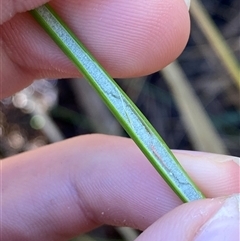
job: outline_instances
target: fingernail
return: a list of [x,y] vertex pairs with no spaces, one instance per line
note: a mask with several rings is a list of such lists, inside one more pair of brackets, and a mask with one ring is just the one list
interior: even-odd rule
[[[228,157],[227,159],[227,156],[225,161],[232,161],[239,165],[240,167],[240,158],[238,157]],[[224,160],[221,161],[221,160],[218,162],[224,162]]]
[[227,156],[219,155],[219,158],[215,158],[216,161],[219,162],[230,162],[230,161],[234,162],[240,166],[240,159],[239,157],[229,156],[225,155]]
[[234,156],[233,161],[239,165],[240,167],[240,158],[235,157]]
[[219,163],[220,161],[220,163],[227,162],[233,162],[239,165],[240,167],[240,158],[235,156],[224,155],[218,154],[213,154],[201,152],[191,152],[191,154],[193,157],[197,157],[202,159],[205,155],[207,157],[205,158],[211,161],[215,161]]
[[191,0],[184,0],[187,6],[187,7],[189,11],[190,5]]
[[201,227],[195,239],[195,241],[205,241],[209,240],[214,241],[238,241],[240,240],[239,231],[239,220],[240,208],[239,206],[240,198],[239,194],[230,197],[225,200],[223,205],[213,217],[205,224]]

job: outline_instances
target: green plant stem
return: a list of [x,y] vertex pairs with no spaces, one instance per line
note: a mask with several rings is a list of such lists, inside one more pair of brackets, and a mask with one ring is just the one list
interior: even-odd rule
[[204,196],[196,186],[181,166],[173,154],[156,131],[145,117],[135,105],[108,74],[77,38],[69,29],[49,5],[44,5],[30,12],[34,17],[61,49],[76,66],[97,92],[102,99],[115,116],[119,122],[139,147],[145,155],[162,177],[179,197],[182,201],[186,202],[202,198],[204,198]]

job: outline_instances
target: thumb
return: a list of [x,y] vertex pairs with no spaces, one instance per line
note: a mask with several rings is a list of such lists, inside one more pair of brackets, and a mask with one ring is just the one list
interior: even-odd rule
[[0,19],[0,24],[2,24],[10,19],[15,15],[18,13],[25,12],[33,9],[48,2],[50,0],[20,0],[16,1],[12,0],[0,0],[0,14],[1,12]]
[[214,241],[235,241],[239,240],[239,194],[226,198],[204,199],[181,205],[170,212],[154,223],[139,236],[136,241],[150,240],[153,241],[165,240],[186,241],[205,241],[209,240]]

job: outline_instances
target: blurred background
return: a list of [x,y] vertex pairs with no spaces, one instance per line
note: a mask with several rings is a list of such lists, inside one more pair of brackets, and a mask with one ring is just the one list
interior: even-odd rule
[[[240,50],[240,2],[236,0],[193,0],[190,11],[192,20],[191,35],[186,48],[179,58],[173,63],[161,71],[147,76],[129,80],[117,79],[118,83],[146,116],[169,146],[173,149],[195,150],[240,156],[240,94],[240,74],[239,70]],[[0,159],[68,138],[89,133],[102,133],[114,135],[127,136],[125,132],[119,125],[85,80],[73,79],[69,80],[37,80],[29,87],[9,98],[2,100],[0,104]],[[80,241],[122,240],[128,241],[133,240],[139,233],[135,230],[124,228],[116,228],[105,226],[90,233],[74,239]]]

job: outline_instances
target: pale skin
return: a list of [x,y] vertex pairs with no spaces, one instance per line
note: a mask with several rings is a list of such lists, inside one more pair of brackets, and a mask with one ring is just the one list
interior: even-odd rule
[[[192,240],[198,230],[221,206],[227,196],[239,192],[239,166],[234,157],[195,152],[175,151],[176,156],[189,174],[208,198],[187,204],[183,204],[165,183],[130,139],[100,135],[88,135],[71,139],[8,158],[1,161],[2,201],[1,240],[15,241],[42,240],[48,241],[57,240],[67,240],[104,224],[126,226],[144,230],[138,241],[148,240],[157,241],[160,237],[164,240]],[[113,77],[127,77],[144,75],[159,70],[175,59],[182,51],[189,35],[189,15],[184,2],[180,0],[161,1],[157,0],[148,1],[147,6],[145,0],[133,1],[124,0],[104,1],[95,0],[63,1],[50,1],[55,9],[107,69]],[[1,24],[1,98],[7,97],[30,84],[33,79],[46,77],[57,78],[78,76],[78,72],[44,32],[34,21],[26,11],[48,2],[41,0],[22,0],[16,1],[0,0]],[[206,215],[202,216],[198,213],[203,211]]]

